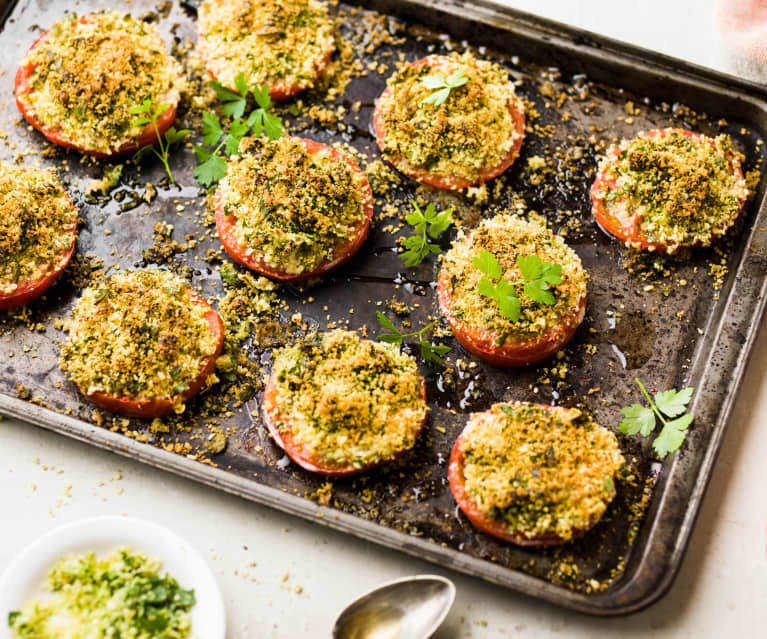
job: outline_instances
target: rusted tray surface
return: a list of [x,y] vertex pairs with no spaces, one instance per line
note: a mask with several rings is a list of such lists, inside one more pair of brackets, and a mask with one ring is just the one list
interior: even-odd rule
[[[338,121],[306,126],[300,134],[322,141],[349,143],[361,153],[363,166],[380,158],[368,128],[373,106],[400,51],[410,61],[429,53],[479,47],[479,54],[503,63],[519,83],[518,93],[530,103],[528,133],[519,159],[483,205],[463,195],[428,197],[460,207],[468,225],[502,207],[513,207],[520,197],[567,237],[591,275],[587,318],[561,360],[522,371],[504,371],[476,363],[449,337],[452,374],[425,367],[431,410],[427,431],[413,452],[393,467],[329,484],[290,464],[265,433],[258,418],[259,396],[220,419],[219,428],[229,435],[226,451],[197,461],[151,444],[175,444],[181,453],[199,449],[210,433],[197,402],[188,407],[188,432],[155,433],[143,422],[94,424],[92,409],[57,368],[58,341],[64,336],[53,324],[70,311],[80,294],[71,274],[22,318],[0,315],[0,411],[258,502],[571,608],[599,615],[625,614],[647,605],[666,591],[678,569],[763,311],[766,262],[764,186],[762,179],[739,230],[715,247],[663,263],[655,274],[651,258],[635,256],[604,235],[591,219],[588,192],[600,141],[662,126],[691,127],[707,133],[729,132],[747,159],[746,169],[761,168],[760,141],[767,126],[764,96],[752,85],[483,2],[370,1],[358,12],[341,5],[332,9],[342,17],[341,35],[357,41],[353,52],[368,69],[382,62],[389,68],[354,79],[332,105],[347,108]],[[468,414],[498,401],[516,399],[585,406],[605,425],[617,431],[619,408],[636,398],[636,376],[657,389],[693,385],[697,390],[692,408],[696,421],[681,452],[657,464],[646,440],[619,435],[632,477],[619,481],[618,496],[598,526],[583,539],[558,549],[530,550],[505,545],[475,531],[457,509],[447,486],[447,458]],[[188,234],[201,239],[194,248],[171,256],[167,266],[181,268],[209,299],[223,294],[216,260],[201,260],[219,242],[203,223],[204,194],[191,176],[193,153],[188,148],[176,153],[172,167],[181,187],[159,187],[155,201],[131,208],[149,180],[157,184],[164,175],[158,165],[126,166],[120,186],[97,204],[88,204],[83,195],[91,179],[102,177],[102,166],[68,153],[40,156],[45,140],[18,122],[11,89],[17,62],[40,31],[69,9],[82,13],[102,6],[127,7],[117,2],[63,3],[21,0],[3,4],[0,128],[5,136],[0,159],[69,167],[63,175],[82,210],[78,251],[127,268],[158,258],[141,255],[152,243],[152,228],[160,220],[174,225],[173,238],[182,244]],[[416,327],[435,314],[433,262],[406,271],[392,248],[396,245],[379,201],[376,227],[358,258],[311,290],[282,289],[278,296],[286,303],[273,314],[284,325],[296,311],[313,327],[324,328],[331,322],[379,332],[374,313],[393,301],[419,305],[407,316]],[[195,37],[195,3],[154,3],[137,0],[127,6],[134,13],[158,21],[166,40],[178,48]],[[535,155],[555,159],[559,174],[539,180],[526,164]],[[278,338],[252,344],[249,353],[267,367]],[[395,190],[395,204],[401,213],[416,190],[407,181]],[[717,291],[709,271],[712,264],[728,268]],[[151,441],[143,443],[119,433],[127,429]],[[323,94],[310,94],[304,101],[323,105]],[[373,22],[373,9],[391,16]],[[395,39],[387,44],[379,36],[386,31]]]

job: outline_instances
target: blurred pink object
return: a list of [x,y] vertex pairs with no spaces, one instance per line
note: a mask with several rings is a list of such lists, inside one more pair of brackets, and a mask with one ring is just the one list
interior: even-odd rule
[[767,82],[767,0],[717,0],[715,12],[716,27],[721,37],[729,63],[733,66],[736,73]]

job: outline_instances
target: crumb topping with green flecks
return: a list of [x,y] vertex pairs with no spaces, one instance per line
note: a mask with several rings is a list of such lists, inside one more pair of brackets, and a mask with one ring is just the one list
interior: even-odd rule
[[220,183],[218,203],[226,214],[234,217],[234,232],[246,255],[258,255],[269,265],[291,275],[312,272],[322,264],[336,258],[339,249],[355,237],[366,220],[365,207],[372,200],[366,178],[360,171],[355,171],[346,160],[327,149],[310,152],[299,138],[284,137],[277,140],[247,138],[241,143],[239,155],[230,158],[226,175]]
[[334,30],[325,4],[316,0],[205,0],[199,8],[199,46],[202,57],[215,76],[223,85],[234,88],[236,75],[243,73],[248,86],[263,85],[285,89],[289,87],[309,88],[313,86],[318,74],[318,65],[334,50]]
[[61,347],[60,366],[87,396],[98,391],[114,397],[134,399],[172,399],[184,392],[200,374],[208,359],[217,352],[218,338],[210,328],[207,317],[211,310],[184,280],[166,271],[154,269],[119,272],[86,290],[65,325],[70,335]]
[[391,459],[413,446],[425,419],[427,410],[422,390],[422,380],[414,360],[393,345],[361,339],[356,333],[342,330],[314,335],[295,345],[286,347],[276,354],[273,370],[277,385],[277,405],[280,421],[273,425],[281,432],[288,431],[292,441],[311,457],[332,465],[349,465],[360,468]]
[[74,241],[74,232],[77,222],[77,212],[71,200],[53,171],[15,167],[6,163],[0,163],[0,295],[10,295],[26,284],[39,280],[51,272],[61,269],[69,259],[69,253]]
[[[468,236],[461,234],[444,257],[442,268],[446,274],[450,303],[449,311],[456,320],[469,326],[483,329],[493,335],[499,347],[509,340],[536,341],[565,322],[570,323],[577,316],[586,293],[588,276],[578,256],[563,240],[541,224],[523,219],[511,214],[502,214],[482,221]],[[503,272],[503,279],[513,284],[520,302],[520,317],[514,322],[504,315],[497,304],[480,293],[479,288],[483,274],[472,261],[485,249],[496,258]],[[562,282],[551,289],[555,299],[554,305],[547,305],[530,299],[524,291],[522,275],[517,262],[518,256],[538,255],[543,261],[561,265]]]
[[740,169],[743,156],[732,149],[730,136],[722,135],[712,138],[697,134],[691,136],[677,129],[665,129],[659,134],[642,134],[631,140],[625,140],[617,147],[611,148],[599,167],[605,178],[595,196],[602,198],[609,213],[621,218],[638,217],[638,230],[648,242],[665,246],[669,253],[683,246],[709,245],[713,239],[725,233],[737,219],[748,193],[745,179]]
[[[415,66],[407,63],[386,81],[391,92],[379,105],[385,132],[382,151],[386,159],[408,174],[418,171],[425,171],[442,176],[463,178],[473,183],[479,179],[482,171],[501,164],[521,135],[509,110],[523,111],[507,71],[497,64],[477,59],[468,53],[428,59],[440,62]],[[424,83],[425,77],[441,73],[446,77],[460,68],[467,79],[466,83],[452,90],[441,105],[424,102],[435,92]]]
[[485,412],[474,414],[461,437],[459,447],[464,459],[463,472],[466,491],[476,506],[492,520],[507,523],[509,532],[531,538],[554,535],[568,541],[575,533],[587,530],[597,522],[615,495],[615,476],[625,463],[613,433],[595,423],[591,417],[580,410],[520,402],[495,405]]
[[28,91],[18,96],[39,123],[75,146],[107,154],[135,141],[144,128],[131,126],[136,116],[129,111],[149,98],[154,106],[178,104],[182,81],[180,65],[169,55],[155,26],[113,11],[103,11],[79,18],[72,13],[52,26],[48,35],[27,53],[20,65],[32,68]]

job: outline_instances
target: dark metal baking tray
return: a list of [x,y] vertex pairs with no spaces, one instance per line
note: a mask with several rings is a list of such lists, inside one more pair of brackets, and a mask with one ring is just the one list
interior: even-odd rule
[[[758,144],[767,129],[767,95],[754,85],[584,32],[487,3],[438,0],[370,1],[357,13],[340,4],[345,38],[358,37],[357,51],[372,43],[362,62],[389,64],[388,70],[354,79],[332,106],[361,103],[344,114],[340,122],[311,127],[302,133],[322,141],[348,142],[371,161],[378,157],[368,126],[373,105],[399,51],[411,60],[429,53],[476,47],[480,54],[505,64],[539,117],[531,119],[521,157],[490,195],[490,205],[512,205],[516,193],[560,231],[570,222],[567,238],[591,274],[587,319],[566,351],[567,371],[558,384],[549,362],[524,371],[501,371],[472,361],[450,338],[452,365],[458,356],[470,365],[456,372],[454,389],[445,389],[445,376],[425,367],[432,410],[426,433],[413,452],[391,468],[332,483],[332,496],[323,481],[288,463],[259,425],[258,398],[221,419],[220,428],[230,434],[228,448],[205,464],[120,434],[120,421],[95,426],[91,409],[57,368],[57,345],[62,336],[53,323],[70,311],[79,293],[68,276],[43,299],[30,305],[26,318],[0,317],[0,412],[301,517],[573,609],[600,615],[626,614],[652,603],[667,590],[679,568],[763,312],[767,264],[765,186],[761,179],[740,228],[716,246],[664,264],[674,275],[646,278],[630,270],[633,256],[598,230],[589,215],[588,188],[599,141],[669,124],[731,134],[749,169],[762,169]],[[682,451],[660,464],[654,461],[647,441],[619,435],[634,480],[619,481],[619,494],[601,522],[585,538],[557,549],[533,550],[504,545],[474,530],[456,508],[446,483],[446,460],[469,412],[506,398],[583,404],[605,425],[617,431],[619,408],[630,401],[636,375],[657,389],[690,384],[697,389],[692,407],[696,420]],[[186,213],[202,208],[203,198],[191,175],[192,152],[186,148],[172,161],[181,188],[162,187],[151,205],[131,209],[123,204],[141,194],[141,184],[162,179],[161,167],[147,166],[138,180],[134,167],[127,167],[122,185],[99,205],[86,204],[82,195],[90,179],[101,177],[101,166],[71,153],[23,157],[22,162],[69,167],[64,175],[83,213],[77,252],[126,266],[140,263],[157,221],[174,223],[174,239],[201,232],[200,222]],[[285,289],[279,294],[289,307],[278,312],[283,323],[297,310],[321,329],[331,320],[376,332],[375,313],[379,299],[419,304],[409,316],[415,326],[434,313],[433,264],[406,272],[391,248],[395,242],[380,220],[360,255],[338,273],[308,291]],[[43,138],[19,122],[11,91],[15,66],[39,31],[69,10],[85,12],[111,3],[66,3],[23,1],[0,3],[3,22],[0,91],[2,98],[0,158],[7,160],[45,147]],[[129,6],[135,16],[148,11],[168,40],[177,45],[195,37],[194,5],[136,1]],[[222,294],[218,271],[200,258],[218,245],[215,237],[206,237],[194,249],[171,257],[209,298]],[[525,165],[534,154],[549,157],[561,168],[557,180],[534,184]],[[159,441],[190,443],[207,433],[193,425],[189,433],[152,434],[144,423],[129,426]],[[487,211],[460,194],[453,199],[474,220]],[[707,270],[723,259],[728,270],[717,293]],[[374,43],[369,34],[382,28],[395,36],[394,43]],[[407,183],[396,192],[402,207],[415,188]],[[268,369],[269,348],[250,347],[252,357],[261,357]],[[367,12],[374,10],[391,16],[373,25]],[[192,403],[188,412],[193,419],[200,405]],[[309,95],[305,100],[321,103],[321,96]]]

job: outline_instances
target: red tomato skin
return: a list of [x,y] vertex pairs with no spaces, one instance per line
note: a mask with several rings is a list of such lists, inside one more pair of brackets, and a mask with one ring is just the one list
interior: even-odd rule
[[464,456],[460,449],[463,436],[463,432],[456,441],[451,452],[448,470],[448,478],[451,491],[458,506],[474,526],[480,531],[502,540],[524,547],[543,547],[560,545],[581,537],[588,531],[576,529],[568,540],[554,534],[541,535],[536,537],[528,537],[516,531],[509,530],[508,524],[492,519],[478,507],[466,490],[464,471]]
[[585,316],[586,302],[586,294],[581,298],[577,312],[566,324],[553,327],[539,340],[525,342],[508,338],[502,346],[496,345],[494,334],[481,328],[473,327],[455,318],[450,309],[452,299],[449,288],[449,277],[444,267],[440,270],[437,289],[440,310],[447,320],[458,342],[468,351],[480,359],[498,367],[522,367],[532,365],[549,358],[562,348],[573,336]]
[[235,220],[234,215],[226,215],[223,209],[220,186],[215,195],[215,217],[217,231],[221,242],[227,252],[234,261],[268,278],[288,283],[298,283],[317,278],[341,266],[350,260],[362,246],[367,236],[374,209],[372,192],[364,173],[354,161],[328,146],[308,139],[294,138],[303,144],[309,154],[313,154],[323,150],[329,151],[333,159],[346,161],[352,171],[363,178],[363,208],[364,218],[351,238],[336,248],[336,258],[319,264],[314,270],[296,274],[292,274],[266,263],[258,253],[247,255],[234,230]]
[[166,416],[172,412],[174,407],[178,401],[186,401],[198,393],[205,386],[207,378],[215,372],[216,361],[222,350],[224,338],[224,330],[223,323],[218,313],[201,297],[194,292],[194,298],[196,302],[209,308],[206,318],[210,329],[217,338],[217,346],[215,352],[205,360],[204,364],[198,375],[193,379],[187,389],[173,398],[163,398],[137,399],[113,396],[99,391],[84,395],[98,407],[108,411],[128,417],[137,418],[156,418]]
[[[27,281],[22,284],[13,292],[9,294],[4,294],[0,293],[0,311],[16,308],[24,305],[38,298],[51,287],[65,269],[74,253],[77,236],[77,227],[76,223],[71,230],[72,240],[71,245],[63,254],[65,260],[59,268],[55,268],[46,274],[36,280]],[[73,208],[75,208],[68,195],[67,196]]]
[[[480,171],[478,179],[474,181],[455,175],[443,175],[416,168],[408,169],[399,165],[396,161],[391,162],[397,169],[419,183],[445,190],[457,190],[481,184],[499,175],[512,165],[518,156],[522,145],[525,129],[525,119],[524,112],[516,107],[513,101],[509,106],[509,111],[514,122],[518,137],[513,146],[498,165],[484,168]],[[375,135],[379,149],[383,154],[386,131],[383,120],[382,103],[391,98],[392,92],[391,87],[387,87],[376,102],[373,121]],[[448,60],[445,56],[433,55],[411,63],[414,68],[426,65],[438,69]]]
[[[603,231],[621,241],[641,250],[660,252],[668,252],[668,247],[662,243],[649,241],[641,232],[639,225],[641,221],[641,216],[636,214],[629,218],[620,219],[613,213],[599,194],[604,191],[604,186],[615,187],[615,180],[607,177],[607,167],[596,175],[590,192],[592,203],[592,212],[598,224]],[[654,129],[643,134],[652,137],[665,137],[672,131],[696,139],[701,139],[701,134],[682,129]],[[614,147],[607,157],[614,160],[619,156],[619,149]],[[731,163],[732,171],[743,178],[742,168]],[[674,250],[694,248],[700,243],[675,246]],[[738,218],[745,207],[745,198],[738,213]],[[711,237],[712,241],[717,238],[718,234]]]
[[[38,121],[28,106],[22,102],[21,97],[31,91],[29,80],[35,65],[19,65],[15,78],[14,89],[15,100],[18,108],[27,122],[37,130],[47,139],[57,145],[100,159],[107,159],[130,154],[145,146],[157,143],[157,134],[151,124],[146,126],[134,142],[127,143],[118,148],[105,153],[74,144],[63,138],[58,130],[53,129]],[[173,104],[160,114],[157,121],[158,130],[161,136],[169,129],[175,120],[177,105]],[[37,46],[49,35],[50,29],[35,40],[28,51],[32,51]],[[87,14],[79,17],[79,22],[86,23],[94,18],[93,14]]]
[[[293,437],[289,428],[283,433],[275,426],[276,422],[288,423],[287,419],[281,416],[277,400],[278,390],[275,372],[272,372],[267,381],[264,392],[262,407],[265,426],[277,445],[298,465],[308,471],[330,477],[339,477],[357,475],[371,470],[394,460],[383,460],[358,468],[351,465],[344,465],[330,464],[321,459],[311,457]],[[421,382],[421,398],[426,401],[426,390],[425,383],[422,377]],[[416,440],[425,424],[427,418],[423,418],[416,434]],[[396,454],[395,458],[403,455],[408,451],[404,450]]]

